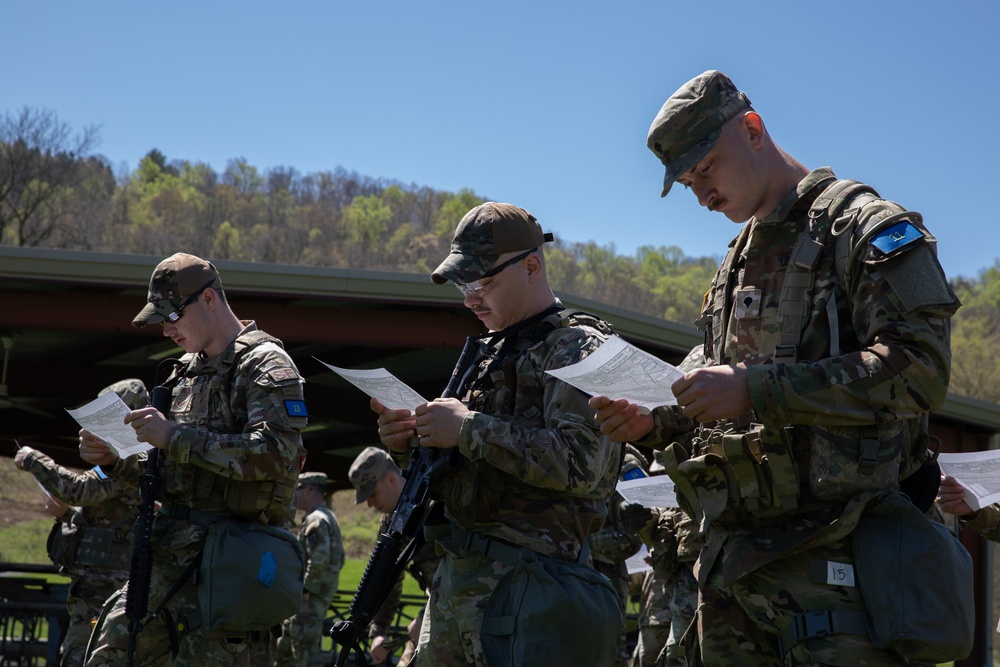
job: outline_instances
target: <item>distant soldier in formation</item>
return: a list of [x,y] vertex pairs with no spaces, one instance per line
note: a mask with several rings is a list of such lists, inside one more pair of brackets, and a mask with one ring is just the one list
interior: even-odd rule
[[299,476],[297,491],[297,508],[305,513],[298,535],[299,540],[306,554],[307,562],[301,607],[295,614],[282,623],[282,636],[278,639],[276,667],[317,667],[323,664],[321,648],[323,622],[338,589],[340,572],[346,559],[340,527],[336,517],[326,504],[327,476],[321,472],[305,472]]
[[[70,580],[67,604],[69,624],[61,645],[60,667],[80,667],[83,663],[93,621],[98,617],[105,601],[127,581],[132,545],[131,529],[137,515],[138,493],[134,487],[101,475],[98,468],[82,472],[76,472],[58,465],[49,457],[30,447],[19,448],[14,460],[16,467],[31,473],[48,494],[47,508],[57,519],[48,541],[49,555]],[[139,379],[126,379],[99,391],[98,396],[114,390],[133,411],[149,404],[146,387]]]

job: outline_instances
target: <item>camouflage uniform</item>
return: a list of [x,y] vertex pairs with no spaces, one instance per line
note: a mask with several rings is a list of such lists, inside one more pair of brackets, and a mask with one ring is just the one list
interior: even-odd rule
[[[620,447],[601,435],[584,393],[544,372],[576,363],[598,348],[611,330],[605,323],[571,324],[560,317],[561,305],[556,302],[549,310],[500,332],[486,334],[488,349],[463,393],[463,402],[471,410],[462,424],[457,448],[461,455],[458,467],[442,476],[434,492],[445,504],[446,517],[459,529],[454,535],[476,535],[499,544],[530,549],[550,557],[577,561],[588,536],[599,531],[607,513],[607,502],[614,491],[620,462]],[[436,667],[464,662],[485,665],[480,636],[484,607],[496,584],[513,566],[465,548],[453,539],[438,539],[445,553],[433,580],[415,660],[417,666]],[[468,283],[479,278],[503,253],[540,247],[546,239],[531,214],[508,204],[487,203],[467,213],[456,232],[452,253],[431,276],[438,284],[451,280]],[[501,248],[475,226],[499,211],[499,215],[526,216],[531,233],[518,246]]]
[[668,606],[670,617],[669,632],[660,654],[655,662],[658,667],[689,667],[689,662],[686,656],[686,649],[683,640],[691,625],[697,608],[698,592],[698,585],[693,573],[693,567],[704,541],[697,524],[687,513],[678,508],[668,508],[660,520],[660,526],[674,535],[676,563],[672,585],[668,594]]
[[[933,240],[917,215],[906,215],[898,205],[878,199],[864,205],[868,223],[896,216],[901,226],[863,239],[850,227],[858,250],[850,259],[852,288],[845,293],[838,278],[832,241],[819,245],[812,283],[800,291],[812,305],[791,317],[778,317],[785,278],[793,274],[792,250],[809,224],[809,208],[836,177],[825,167],[807,174],[768,217],[751,219],[732,244],[706,298],[701,325],[706,335],[706,356],[716,365],[745,364],[753,414],[717,428],[740,434],[744,424],[763,424],[760,446],[767,452],[766,462],[793,459],[795,465],[769,482],[757,505],[728,502],[720,465],[739,465],[748,459],[724,457],[710,432],[677,434],[676,411],[657,410],[655,428],[644,444],[664,433],[665,460],[678,487],[689,485],[678,497],[709,531],[695,569],[702,590],[696,620],[700,662],[706,665],[905,665],[900,655],[875,647],[862,627],[854,631],[835,629],[827,636],[792,631],[813,614],[862,619],[866,609],[857,586],[829,585],[819,571],[832,561],[853,569],[851,533],[882,479],[846,474],[837,461],[839,441],[859,447],[870,432],[881,447],[897,443],[887,471],[902,477],[910,444],[918,441],[917,424],[944,402],[950,369],[949,320],[959,305],[935,257]],[[749,101],[719,72],[708,72],[686,84],[666,103],[650,129],[648,145],[667,166],[664,195],[671,182],[707,155],[724,122],[749,106]],[[848,223],[856,220],[853,199],[845,203]],[[846,484],[870,481],[871,489],[855,491]],[[728,489],[740,498],[751,498],[749,488]],[[788,359],[788,334],[798,341]],[[882,488],[896,489],[896,477],[890,477]]]
[[[627,606],[630,580],[626,560],[637,553],[642,545],[641,540],[622,525],[618,507],[623,499],[617,491],[609,501],[607,518],[600,530],[589,538],[594,567],[611,581],[618,591],[623,609]],[[623,468],[627,465],[646,472],[649,468],[642,454],[632,445],[626,444]],[[629,653],[624,629],[619,646],[618,657],[614,663],[616,667],[625,667],[629,662]]]
[[69,624],[61,645],[61,667],[78,667],[82,665],[91,631],[91,621],[97,618],[106,600],[127,582],[132,540],[131,528],[137,513],[135,508],[140,500],[136,489],[115,480],[103,478],[95,471],[75,472],[58,465],[50,457],[29,448],[22,448],[24,469],[33,474],[40,484],[57,499],[80,508],[67,513],[60,521],[72,525],[81,545],[92,540],[93,557],[77,558],[72,555],[69,565],[61,567],[61,572],[71,578],[67,602]]
[[[61,643],[61,667],[78,667],[83,664],[93,621],[98,617],[105,601],[127,581],[132,542],[131,528],[137,513],[139,498],[136,489],[98,474],[95,470],[77,472],[60,466],[47,456],[29,447],[22,447],[16,454],[16,463],[24,470],[31,473],[42,487],[55,498],[74,507],[56,521],[60,535],[71,531],[76,549],[60,558],[60,572],[70,578],[67,605],[69,623]],[[148,406],[148,394],[143,383],[136,378],[114,383],[98,392],[99,397],[110,391],[116,392],[131,410]]]
[[1000,542],[1000,504],[990,504],[971,514],[959,517],[959,525],[963,527],[968,527],[974,530],[985,539],[995,542]]
[[[307,562],[304,584],[304,593],[309,593],[309,599],[303,599],[300,609],[282,624],[282,634],[277,643],[276,667],[318,667],[324,664],[321,648],[323,622],[339,587],[339,575],[345,560],[344,546],[340,528],[336,516],[325,504],[321,504],[304,517],[298,533],[298,538],[306,554]],[[312,483],[325,489],[327,479],[324,473],[303,473],[299,478],[299,488]]]
[[[290,356],[272,339],[262,343],[254,322],[245,321],[243,330],[219,356],[208,359],[199,354],[183,355],[179,383],[174,387],[168,417],[178,425],[165,450],[149,450],[161,453],[161,498],[164,505],[153,526],[152,545],[153,560],[149,598],[150,611],[155,610],[187,567],[202,551],[207,529],[190,521],[168,516],[189,507],[221,519],[251,520],[267,511],[270,523],[290,526],[294,488],[304,450],[300,433],[306,422],[301,379]],[[227,633],[207,632],[202,627],[196,582],[189,577],[166,606],[167,612],[144,626],[137,639],[136,665],[263,665],[274,659],[270,632]],[[94,636],[87,667],[116,667],[124,663],[128,636],[125,612],[126,587],[107,604]],[[182,295],[194,294],[200,285],[190,290],[177,287],[179,278],[161,271],[171,261],[192,256],[176,255],[160,263],[151,280],[149,303],[134,324],[161,321],[150,316],[153,306],[162,320],[162,311],[179,305]],[[146,462],[146,451],[117,461],[107,474],[114,479],[137,486]],[[177,655],[171,658],[170,636],[164,618],[172,618],[180,646]],[[245,499],[255,504],[265,493],[270,495],[267,508],[229,507]],[[207,274],[221,287],[215,268],[199,259]]]

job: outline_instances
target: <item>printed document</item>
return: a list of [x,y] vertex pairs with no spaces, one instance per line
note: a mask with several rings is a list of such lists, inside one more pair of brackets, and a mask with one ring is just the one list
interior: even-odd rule
[[962,453],[941,453],[938,457],[938,463],[943,473],[954,478],[966,489],[965,502],[975,510],[1000,501],[1000,450],[990,450],[982,452]]
[[654,407],[677,404],[670,386],[684,374],[675,367],[641,350],[616,335],[607,339],[598,349],[576,364],[546,372],[593,396],[606,396],[612,399],[624,398],[639,405],[640,414],[648,414]]
[[673,482],[668,475],[657,475],[650,477],[642,477],[618,482],[616,489],[627,502],[641,505],[648,508],[671,507],[679,507]]
[[91,432],[106,442],[115,450],[120,458],[125,458],[135,453],[152,449],[151,445],[138,441],[135,430],[131,426],[124,423],[125,416],[132,411],[115,392],[109,391],[96,399],[77,409],[67,409],[68,413],[74,418],[81,427]]
[[406,409],[413,411],[419,406],[429,401],[383,368],[368,370],[355,370],[336,367],[316,359],[322,364],[349,382],[369,396],[375,398],[383,405],[391,410]]

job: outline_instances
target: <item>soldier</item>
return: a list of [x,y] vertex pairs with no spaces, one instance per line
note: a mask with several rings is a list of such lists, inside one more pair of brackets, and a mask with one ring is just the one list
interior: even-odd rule
[[[918,215],[880,198],[864,184],[838,181],[829,167],[810,171],[776,145],[749,101],[722,72],[708,71],[688,82],[668,99],[650,127],[647,144],[666,167],[663,196],[676,181],[692,191],[702,205],[738,223],[750,220],[731,245],[708,294],[698,325],[705,331],[707,367],[689,371],[671,387],[679,405],[642,416],[629,401],[592,398],[602,430],[614,439],[663,448],[665,468],[678,486],[680,502],[708,533],[694,570],[701,589],[696,624],[699,658],[703,665],[904,665],[903,656],[875,645],[867,633],[865,603],[857,583],[880,573],[855,571],[852,534],[870,507],[899,499],[898,483],[925,462],[927,414],[943,405],[950,371],[949,320],[960,305],[936,260],[934,241]],[[836,576],[822,578],[812,567],[832,564]],[[695,430],[678,417],[704,425]]]
[[[609,510],[607,519],[599,531],[589,538],[595,568],[609,579],[618,591],[623,609],[627,605],[629,590],[629,575],[626,560],[637,553],[642,545],[641,540],[624,527],[620,516],[619,507],[623,499],[617,490],[609,502]],[[626,450],[622,470],[638,471],[645,476],[649,466],[642,453],[630,444],[625,444]],[[618,646],[618,654],[613,667],[627,667],[630,655],[624,630]]]
[[[534,216],[511,204],[488,202],[469,210],[457,227],[449,255],[430,276],[438,285],[451,281],[463,293],[465,303],[490,331],[479,338],[484,351],[467,376],[461,368],[458,377],[466,380],[455,398],[440,398],[418,407],[415,412],[388,409],[375,400],[380,438],[402,466],[410,456],[410,437],[417,434],[420,448],[434,448],[455,461],[456,467],[442,476],[432,489],[444,502],[451,533],[436,542],[445,551],[432,583],[414,663],[423,667],[463,663],[486,665],[483,630],[490,629],[490,641],[507,642],[499,628],[484,628],[484,610],[504,576],[517,570],[526,549],[541,555],[537,563],[570,564],[587,560],[584,543],[603,524],[619,470],[620,447],[601,436],[583,393],[544,372],[577,362],[595,350],[611,332],[610,326],[594,316],[565,311],[548,286],[541,246],[553,236],[543,233]],[[574,640],[556,638],[556,623],[572,617],[572,605],[536,631],[552,630],[552,637],[524,643],[527,651],[555,650],[565,656],[597,644],[598,655],[613,660],[621,626],[604,627],[598,633],[578,632]],[[617,597],[606,578],[587,567],[596,577],[593,592],[617,607]],[[527,611],[521,610],[512,618],[514,627]]]
[[[100,475],[98,469],[76,472],[58,465],[49,457],[30,447],[24,446],[17,451],[14,461],[16,468],[30,472],[46,491],[59,502],[48,501],[47,507],[57,506],[57,523],[50,538],[52,542],[65,540],[69,543],[58,558],[61,572],[70,579],[67,603],[69,623],[61,644],[60,667],[80,667],[83,663],[93,621],[97,619],[105,601],[127,581],[131,554],[132,536],[131,528],[137,515],[138,495],[136,488]],[[148,393],[141,379],[128,379],[112,384],[99,392],[98,397],[112,390],[119,395],[129,408],[136,410],[148,406]]]
[[[135,327],[160,323],[163,334],[186,351],[168,382],[173,386],[171,403],[166,416],[153,407],[129,412],[124,421],[134,428],[138,440],[154,448],[122,459],[109,445],[85,429],[80,432],[80,455],[113,479],[136,485],[149,455],[160,457],[161,508],[153,527],[149,611],[165,605],[155,619],[147,619],[136,639],[135,664],[207,665],[262,665],[274,660],[271,631],[220,629],[209,633],[205,624],[216,621],[199,601],[199,587],[209,583],[191,575],[200,559],[202,571],[212,572],[211,556],[219,556],[222,551],[201,557],[207,537],[220,529],[237,531],[242,523],[260,534],[279,534],[266,528],[291,525],[292,498],[304,450],[300,433],[307,421],[300,374],[278,340],[258,330],[252,321],[240,321],[228,305],[218,272],[210,262],[182,252],[161,261],[151,275],[147,303],[132,322]],[[125,594],[132,582],[107,603],[91,641],[87,667],[116,667],[124,663],[128,645]],[[235,609],[255,613],[275,603],[271,597],[248,590],[229,590],[212,604],[227,602]],[[301,563],[266,563],[261,559],[261,581],[270,580],[301,567]]]
[[[390,519],[405,485],[405,481],[399,469],[386,451],[375,447],[366,447],[355,459],[349,470],[349,480],[356,490],[356,503],[365,503],[383,514],[379,527],[380,535],[388,529]],[[392,652],[385,646],[387,639],[387,629],[393,621],[401,601],[403,586],[402,573],[379,611],[374,617],[369,627],[370,653],[374,664],[383,664]],[[407,569],[427,595],[440,559],[435,550],[433,541],[428,541],[410,560]],[[399,664],[406,664],[412,656],[423,617],[423,608],[408,626],[409,639],[399,660]]]
[[299,476],[297,490],[297,508],[305,513],[297,536],[306,554],[307,566],[300,609],[282,623],[282,636],[278,639],[276,667],[316,667],[324,664],[321,648],[323,622],[336,594],[339,584],[339,575],[344,563],[345,555],[340,527],[336,517],[326,504],[327,475],[321,472],[305,472]]

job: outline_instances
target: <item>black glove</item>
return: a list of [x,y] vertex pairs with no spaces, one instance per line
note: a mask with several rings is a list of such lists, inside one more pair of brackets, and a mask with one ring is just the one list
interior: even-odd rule
[[656,511],[635,503],[630,503],[623,501],[619,507],[619,514],[622,525],[625,529],[634,534],[638,534],[641,531],[651,526],[658,516]]

